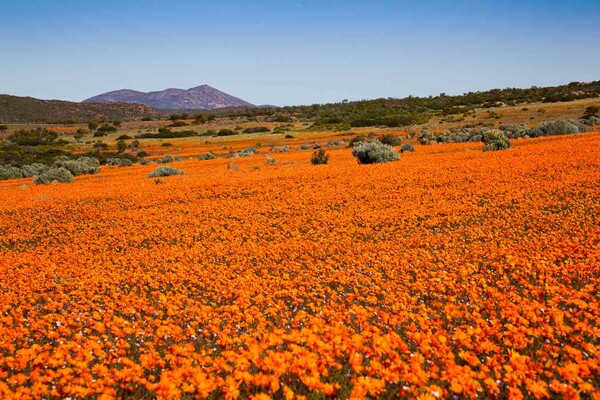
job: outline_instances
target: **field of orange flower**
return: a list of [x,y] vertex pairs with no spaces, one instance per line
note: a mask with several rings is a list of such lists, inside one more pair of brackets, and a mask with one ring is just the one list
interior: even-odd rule
[[307,151],[276,154],[278,164],[269,166],[261,155],[236,160],[239,170],[227,170],[228,159],[188,160],[173,164],[187,174],[160,179],[161,185],[146,176],[155,166],[104,167],[100,174],[78,177],[73,184],[31,186],[26,179],[0,182],[0,398],[269,398],[512,398],[600,398],[600,133],[515,141],[511,150],[482,153],[480,144],[470,143],[422,147],[393,163],[358,166],[349,149],[332,150],[329,165],[311,166]]

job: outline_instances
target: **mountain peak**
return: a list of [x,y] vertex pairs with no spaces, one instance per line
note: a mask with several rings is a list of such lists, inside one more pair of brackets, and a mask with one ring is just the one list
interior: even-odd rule
[[170,88],[161,91],[149,92],[141,92],[129,89],[123,89],[109,92],[98,95],[82,101],[88,103],[106,103],[115,102],[144,104],[151,107],[161,109],[215,109],[231,107],[254,107],[254,105],[243,100],[218,90],[206,84],[187,89]]

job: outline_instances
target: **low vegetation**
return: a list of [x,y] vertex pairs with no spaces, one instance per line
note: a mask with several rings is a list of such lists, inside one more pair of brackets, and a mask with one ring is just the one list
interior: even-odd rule
[[133,163],[130,159],[124,158],[108,158],[106,161],[106,165],[111,166],[127,167],[133,165]]
[[197,159],[200,160],[210,160],[216,158],[216,155],[212,153],[208,152],[210,153],[204,153],[197,156]]
[[[600,97],[600,81],[586,83],[576,82],[554,87],[543,87],[494,89],[482,92],[471,92],[456,96],[450,96],[443,93],[437,96],[425,97],[410,96],[402,99],[393,98],[357,101],[344,101],[337,103],[282,107],[275,109],[270,108],[244,109],[224,111],[219,115],[236,116],[265,116],[271,121],[277,114],[277,118],[293,118],[311,122],[310,130],[344,131],[356,127],[374,126],[397,127],[427,122],[433,116],[463,116],[477,109],[524,105],[540,102],[552,103]],[[489,116],[493,119],[501,117],[493,110]]]
[[319,149],[312,154],[310,158],[311,164],[316,165],[323,165],[328,164],[329,160],[329,156],[324,149]]
[[58,168],[63,168],[69,171],[73,176],[77,176],[87,174],[95,174],[101,171],[99,167],[100,162],[97,158],[91,157],[81,157],[75,160],[64,157],[59,157],[54,163],[51,167]]
[[38,176],[34,176],[33,181],[36,184],[50,184],[54,182],[64,183],[68,183],[73,181],[73,175],[67,168],[61,167],[51,167]]
[[184,171],[178,169],[171,166],[158,166],[155,170],[149,173],[148,176],[150,178],[158,178],[170,176],[175,175],[181,175],[185,173]]
[[199,136],[198,132],[192,130],[174,131],[170,129],[165,127],[160,127],[157,133],[148,133],[140,134],[136,136],[137,138],[152,139],[159,139],[180,138]]
[[390,162],[399,160],[399,156],[392,147],[377,140],[372,140],[364,142],[360,142],[353,147],[352,155],[357,158],[360,164],[373,164]]
[[499,130],[487,130],[482,133],[482,139],[481,139],[484,144],[483,149],[484,152],[489,151],[495,151],[508,149],[511,145],[509,140],[503,132]]
[[56,144],[58,137],[58,133],[54,131],[44,128],[36,128],[32,130],[19,130],[14,133],[8,137],[9,141],[19,146],[36,146],[49,145]]
[[271,130],[267,127],[261,126],[256,127],[245,128],[242,133],[262,133],[271,132]]
[[182,158],[178,156],[173,156],[169,154],[167,154],[162,158],[156,159],[156,162],[160,164],[164,164],[168,163],[177,162],[182,160]]

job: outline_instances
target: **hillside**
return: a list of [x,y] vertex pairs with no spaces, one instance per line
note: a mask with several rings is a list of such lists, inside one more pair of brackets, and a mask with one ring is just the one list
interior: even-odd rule
[[84,100],[84,103],[103,103],[122,102],[143,104],[158,109],[175,110],[196,109],[209,110],[233,107],[253,107],[253,105],[243,100],[218,90],[208,85],[203,85],[189,89],[169,89],[147,93],[126,89],[109,92]]
[[461,95],[448,95],[442,92],[439,96],[395,98],[384,98],[368,100],[299,106],[288,106],[277,108],[260,108],[231,110],[223,115],[240,116],[276,115],[280,117],[294,117],[307,121],[314,121],[314,128],[331,129],[371,126],[385,126],[392,127],[423,123],[435,116],[451,116],[457,121],[467,117],[478,109],[492,109],[502,107],[520,107],[535,103],[556,103],[584,99],[600,98],[600,81],[584,83],[577,82],[551,87],[509,88],[465,93]]
[[134,120],[146,117],[160,117],[159,112],[141,104],[107,103],[80,103],[56,100],[42,100],[29,97],[21,97],[9,95],[0,95],[0,121],[6,123],[49,123],[69,121],[88,121],[92,119],[129,120]]

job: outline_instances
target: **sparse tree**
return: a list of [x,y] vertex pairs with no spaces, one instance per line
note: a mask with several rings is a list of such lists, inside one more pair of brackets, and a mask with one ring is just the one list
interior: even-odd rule
[[118,140],[120,141],[117,141],[117,145],[118,153],[123,153],[127,148],[128,147],[126,142],[122,140]]

